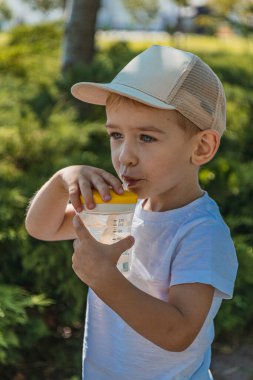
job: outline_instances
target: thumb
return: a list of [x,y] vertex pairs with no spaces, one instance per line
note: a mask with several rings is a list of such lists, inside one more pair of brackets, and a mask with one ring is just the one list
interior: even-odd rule
[[127,236],[127,237],[111,245],[110,246],[113,258],[115,259],[115,262],[117,262],[121,254],[131,248],[134,244],[135,240],[133,236]]

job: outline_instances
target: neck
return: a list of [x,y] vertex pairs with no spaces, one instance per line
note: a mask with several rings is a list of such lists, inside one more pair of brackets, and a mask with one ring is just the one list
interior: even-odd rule
[[184,194],[180,193],[177,191],[173,194],[172,190],[169,194],[160,195],[159,197],[151,197],[144,200],[143,205],[143,209],[147,211],[153,211],[157,212],[168,211],[174,209],[180,208],[186,205],[203,196],[204,192],[199,185],[195,188],[191,189],[192,190],[187,189]]

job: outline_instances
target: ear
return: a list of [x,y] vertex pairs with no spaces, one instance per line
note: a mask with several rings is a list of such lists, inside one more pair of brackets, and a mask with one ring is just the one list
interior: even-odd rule
[[208,129],[210,130],[205,130],[196,135],[196,138],[191,158],[191,162],[195,165],[199,166],[204,164],[212,160],[212,159],[215,155],[219,147],[220,143],[220,137],[217,131]]

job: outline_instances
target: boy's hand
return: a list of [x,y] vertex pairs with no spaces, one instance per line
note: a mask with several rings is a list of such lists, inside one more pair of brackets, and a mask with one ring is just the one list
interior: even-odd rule
[[105,170],[94,167],[82,165],[78,165],[74,166],[70,166],[60,170],[58,173],[63,183],[64,188],[68,192],[70,201],[77,212],[82,212],[83,206],[80,199],[80,195],[82,195],[86,202],[86,206],[90,209],[94,208],[95,206],[92,193],[92,189],[96,189],[100,194],[102,198],[106,201],[110,200],[109,188],[112,187],[116,193],[121,194],[124,192],[122,185],[119,179]]
[[[82,195],[85,201],[87,207],[91,209],[95,207],[95,203],[93,199],[92,189],[96,189],[104,200],[110,200],[110,194],[109,189],[112,188],[116,193],[120,194],[124,192],[122,185],[119,179],[104,170],[93,167],[80,165],[66,167],[60,170],[51,177],[41,188],[36,194],[30,203],[26,218],[26,228],[30,235],[41,240],[59,240],[74,239],[76,236],[72,222],[74,214],[83,210],[83,206],[80,197]],[[68,204],[70,200],[72,204]]]
[[72,258],[72,267],[77,276],[85,283],[92,288],[105,285],[112,270],[115,270],[117,262],[121,254],[132,247],[134,243],[134,237],[129,236],[111,245],[103,244],[95,240],[85,227],[78,215],[73,218],[73,225],[76,232],[77,238],[74,242],[74,252]]

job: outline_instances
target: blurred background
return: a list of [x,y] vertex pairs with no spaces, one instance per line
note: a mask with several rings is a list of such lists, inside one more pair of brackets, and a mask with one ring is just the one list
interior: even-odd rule
[[233,300],[225,301],[215,322],[216,334],[212,367],[215,379],[246,380],[253,379],[253,189],[253,0],[248,0],[100,0],[0,0],[0,251],[0,380],[80,380],[83,325],[85,314],[86,287],[75,276],[71,268],[72,242],[41,242],[28,236],[24,227],[24,217],[29,200],[40,186],[58,169],[73,164],[87,164],[101,167],[112,172],[108,142],[103,127],[105,119],[103,107],[85,105],[70,96],[70,86],[79,81],[108,82],[134,56],[152,44],[165,44],[194,52],[206,61],[223,81],[227,98],[227,129],[218,156],[200,171],[201,184],[218,203],[234,239],[240,264]]

